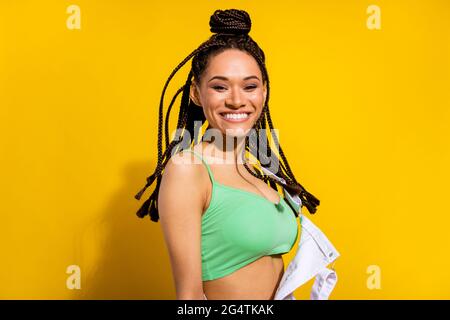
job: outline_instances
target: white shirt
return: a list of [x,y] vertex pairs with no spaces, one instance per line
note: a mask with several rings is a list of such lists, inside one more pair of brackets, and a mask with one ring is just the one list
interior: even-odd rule
[[[307,282],[315,276],[315,280],[310,295],[310,300],[326,300],[329,296],[334,288],[337,281],[337,275],[334,269],[327,268],[327,265],[335,261],[340,255],[339,253],[321,230],[301,212],[302,202],[298,195],[293,196],[285,189],[283,189],[286,200],[299,212],[301,228],[301,234],[299,243],[297,247],[295,256],[292,261],[288,264],[276,292],[274,300],[296,300],[293,294],[295,290]],[[262,168],[263,171],[274,178],[285,183],[285,180],[275,175],[267,169]]]

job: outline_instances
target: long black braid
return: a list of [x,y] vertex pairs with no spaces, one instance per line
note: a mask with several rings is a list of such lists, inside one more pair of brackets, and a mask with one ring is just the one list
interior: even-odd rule
[[[250,174],[269,183],[272,188],[277,190],[277,183],[294,195],[298,195],[311,214],[315,213],[320,201],[305,189],[296,179],[275,134],[268,103],[270,90],[269,79],[265,63],[265,56],[263,51],[258,45],[248,34],[251,28],[251,19],[246,11],[234,9],[216,10],[210,19],[210,31],[215,33],[191,53],[172,71],[165,84],[161,96],[159,108],[158,135],[158,161],[154,173],[147,178],[147,184],[134,196],[138,201],[147,188],[157,181],[156,187],[150,196],[136,213],[138,217],[142,218],[149,214],[152,221],[157,222],[159,219],[157,201],[163,171],[175,147],[175,153],[188,147],[182,137],[185,129],[189,132],[188,136],[193,137],[196,131],[195,124],[199,122],[203,124],[206,120],[202,109],[195,106],[189,96],[192,79],[199,81],[201,75],[206,68],[209,59],[213,54],[217,54],[229,48],[236,48],[250,53],[256,60],[262,72],[263,80],[267,85],[266,100],[260,118],[256,121],[254,128],[258,137],[265,136],[258,140],[257,146],[252,139],[245,139],[245,147],[242,152],[244,157],[247,150],[259,161],[263,160],[261,166],[266,167],[268,163],[276,164],[278,171],[273,173],[285,180],[285,184],[267,175],[262,174],[258,171],[253,172],[244,160],[244,166]],[[193,57],[192,66],[185,84],[178,89],[171,101],[167,111],[165,123],[165,150],[163,154],[162,150],[163,132],[162,128],[164,95],[169,83],[179,69]],[[177,133],[173,140],[169,142],[169,119],[172,106],[181,92],[182,94],[177,125]],[[270,146],[267,135],[260,135],[260,130],[265,130],[269,126],[272,138],[279,151],[281,162]],[[267,156],[260,150],[269,150]],[[294,210],[296,217],[299,213]]]

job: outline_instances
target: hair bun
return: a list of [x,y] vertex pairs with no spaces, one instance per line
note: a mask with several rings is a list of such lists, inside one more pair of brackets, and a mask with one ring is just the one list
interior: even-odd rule
[[242,10],[232,9],[227,9],[225,10],[216,10],[210,18],[210,31],[214,33],[229,34],[249,34],[251,27],[251,20],[249,15],[246,11]]

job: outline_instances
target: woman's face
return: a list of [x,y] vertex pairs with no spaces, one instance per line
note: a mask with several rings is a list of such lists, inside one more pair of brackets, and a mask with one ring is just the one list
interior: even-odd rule
[[193,82],[190,92],[190,97],[196,105],[201,106],[210,126],[221,131],[223,135],[229,135],[237,137],[246,135],[260,116],[266,99],[266,84],[263,84],[261,71],[257,62],[251,55],[243,51],[236,49],[228,49],[210,58],[207,67],[202,75],[199,83]]

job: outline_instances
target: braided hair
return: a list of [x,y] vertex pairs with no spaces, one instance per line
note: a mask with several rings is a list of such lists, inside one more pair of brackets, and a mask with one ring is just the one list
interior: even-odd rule
[[[320,201],[305,189],[296,179],[274,132],[274,128],[269,110],[269,80],[265,62],[265,56],[263,51],[258,45],[248,34],[251,28],[251,20],[249,15],[246,11],[234,9],[216,10],[210,18],[210,31],[214,34],[185,58],[170,74],[163,88],[159,108],[158,137],[158,160],[155,172],[146,179],[147,183],[134,197],[139,201],[146,189],[156,180],[156,187],[153,192],[136,213],[138,217],[142,218],[149,214],[151,220],[155,222],[159,220],[157,201],[163,170],[170,159],[173,150],[179,151],[186,147],[186,143],[183,139],[183,130],[187,130],[193,138],[195,131],[194,122],[204,123],[206,119],[202,108],[196,108],[189,95],[192,79],[198,82],[211,57],[227,49],[234,48],[247,52],[254,57],[262,72],[263,80],[267,85],[266,99],[260,117],[255,123],[253,128],[258,134],[261,130],[266,131],[266,122],[269,126],[271,135],[279,150],[280,160],[270,147],[267,135],[257,141],[263,148],[258,148],[254,141],[245,140],[245,147],[242,152],[249,151],[258,161],[265,160],[261,163],[273,163],[277,164],[278,171],[273,173],[285,180],[285,184],[258,171],[254,172],[248,167],[248,163],[244,162],[244,166],[249,173],[269,184],[273,189],[277,190],[276,184],[280,185],[293,195],[298,195],[302,201],[302,205],[306,206],[311,215],[315,213]],[[165,124],[165,151],[162,152],[163,129],[162,128],[164,95],[169,83],[179,69],[189,61],[193,56],[192,65],[185,84],[177,90],[169,105],[166,115]],[[173,140],[169,142],[169,118],[172,107],[178,96],[182,91],[182,94],[177,126],[178,130]],[[269,156],[263,153],[257,150],[268,150]],[[297,218],[298,212],[294,210]]]

